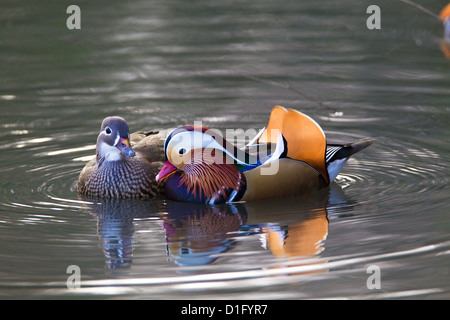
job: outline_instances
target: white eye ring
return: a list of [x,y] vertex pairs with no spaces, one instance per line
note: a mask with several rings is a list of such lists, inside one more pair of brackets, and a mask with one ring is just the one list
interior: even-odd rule
[[105,133],[108,135],[110,135],[112,132],[111,128],[107,127],[105,129]]

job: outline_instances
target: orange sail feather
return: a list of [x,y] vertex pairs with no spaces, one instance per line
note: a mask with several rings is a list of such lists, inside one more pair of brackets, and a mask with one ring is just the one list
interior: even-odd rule
[[326,184],[330,183],[325,161],[326,141],[325,134],[319,125],[312,119],[306,115],[298,111],[291,109],[287,109],[280,106],[275,106],[272,111],[267,127],[259,139],[260,143],[276,143],[277,133],[281,132],[287,143],[287,157],[304,162],[315,168],[322,176]]

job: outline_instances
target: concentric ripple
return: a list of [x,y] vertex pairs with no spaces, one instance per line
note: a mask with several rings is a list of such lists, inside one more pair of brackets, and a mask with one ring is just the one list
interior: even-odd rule
[[400,206],[405,204],[404,199],[395,197],[396,194],[404,194],[415,195],[407,200],[413,202],[422,201],[434,193],[441,190],[447,186],[448,182],[448,164],[440,155],[428,149],[414,145],[409,145],[404,143],[400,146],[386,144],[380,141],[379,145],[374,145],[375,152],[372,152],[372,159],[365,158],[360,161],[358,155],[351,159],[348,164],[343,173],[338,177],[337,182],[344,187],[354,184],[358,184],[358,193],[363,197],[372,194],[377,194],[378,201],[383,202],[387,201],[393,206]]

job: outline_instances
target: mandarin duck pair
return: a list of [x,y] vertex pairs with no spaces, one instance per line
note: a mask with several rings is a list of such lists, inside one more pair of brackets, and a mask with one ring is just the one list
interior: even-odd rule
[[128,126],[125,120],[119,117],[108,117],[103,122],[97,139],[96,156],[85,167],[80,174],[77,188],[79,195],[104,198],[146,198],[164,194],[168,199],[180,201],[210,204],[229,202],[246,201],[297,195],[325,188],[334,180],[346,162],[351,156],[372,144],[374,140],[364,139],[346,145],[327,144],[325,134],[319,125],[308,116],[298,111],[277,106],[272,109],[268,125],[249,144],[242,148],[233,145],[218,133],[201,126],[183,126],[171,131],[151,132],[137,132],[130,136]]

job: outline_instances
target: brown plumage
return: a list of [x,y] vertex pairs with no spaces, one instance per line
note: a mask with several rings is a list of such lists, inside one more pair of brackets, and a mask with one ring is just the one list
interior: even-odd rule
[[167,132],[163,131],[137,132],[131,135],[130,140],[129,130],[125,120],[119,117],[108,117],[103,121],[99,135],[97,139],[96,157],[89,161],[79,175],[77,190],[81,196],[100,198],[143,198],[154,197],[163,193],[164,185],[155,181],[155,176],[161,168],[164,160],[163,145]]

